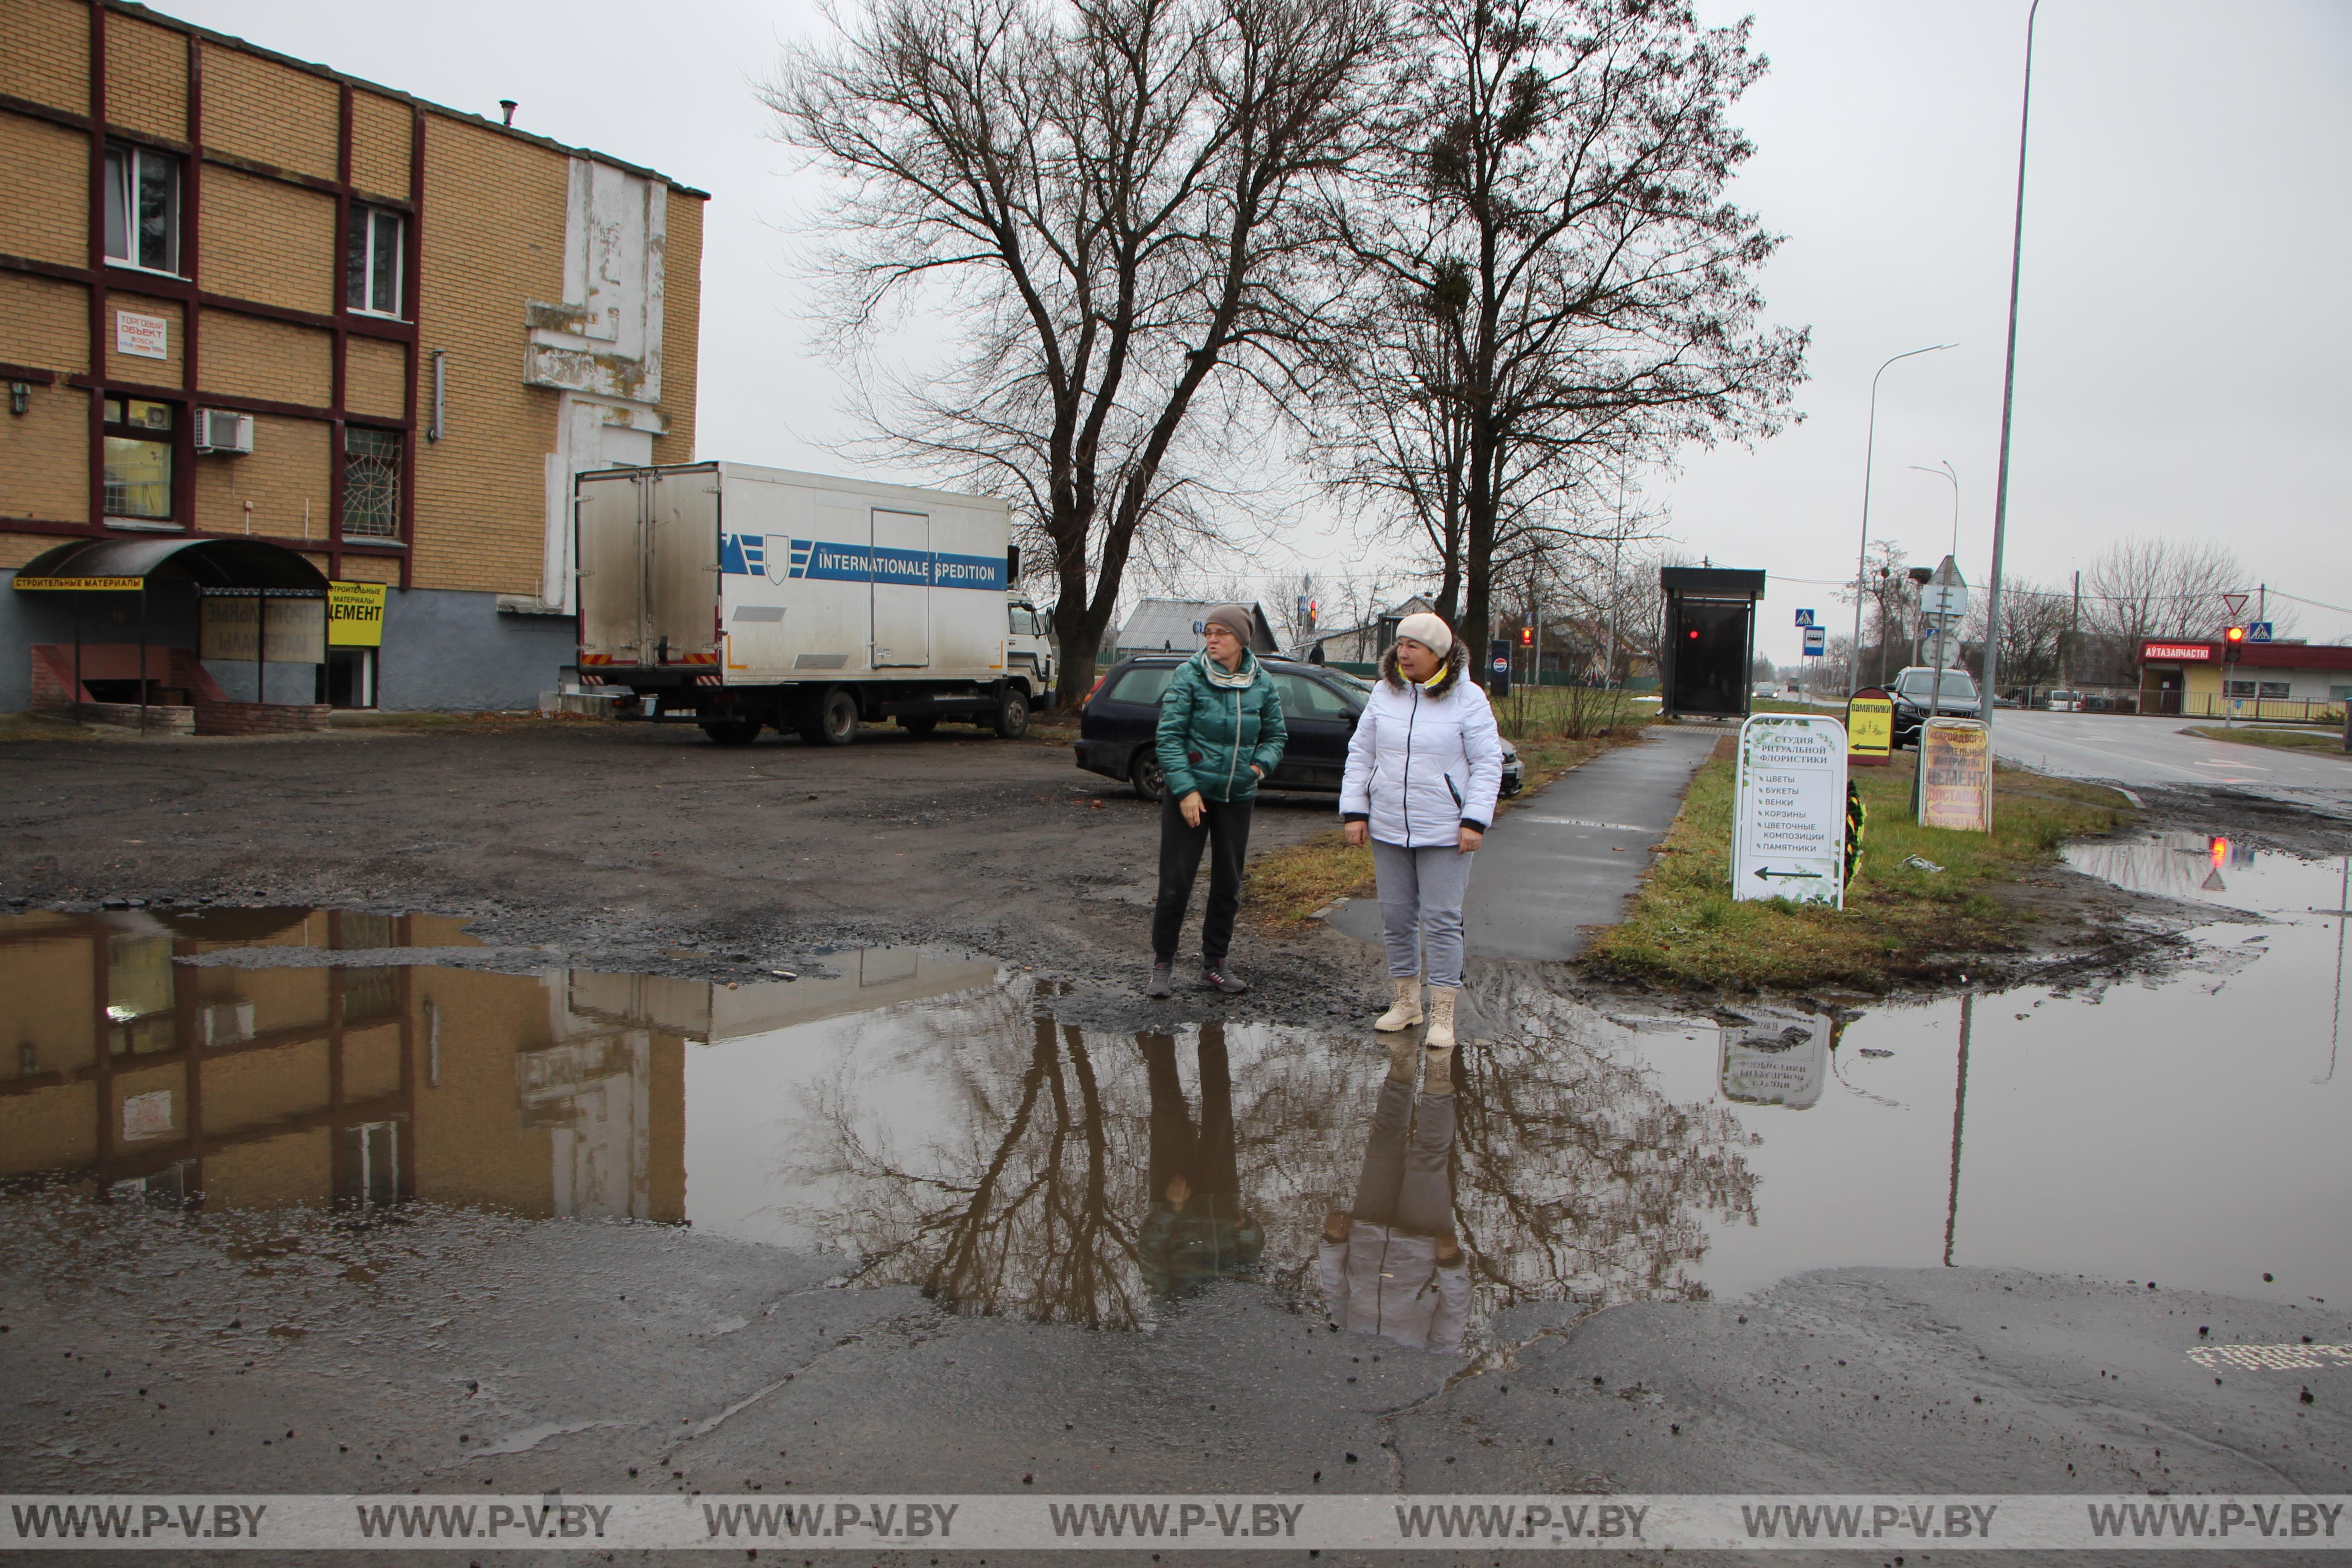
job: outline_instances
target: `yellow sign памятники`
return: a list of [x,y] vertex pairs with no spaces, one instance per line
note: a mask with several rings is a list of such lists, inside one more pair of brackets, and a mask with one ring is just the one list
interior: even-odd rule
[[327,605],[328,644],[332,647],[381,647],[387,595],[386,584],[331,581]]
[[1864,689],[1850,699],[1846,721],[1850,765],[1886,765],[1892,747],[1894,726],[1894,704],[1888,694],[1879,689]]

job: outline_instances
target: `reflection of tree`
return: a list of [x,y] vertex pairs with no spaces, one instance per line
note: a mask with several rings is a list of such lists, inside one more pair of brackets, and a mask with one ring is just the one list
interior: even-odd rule
[[833,1138],[810,1173],[833,1184],[844,1200],[826,1218],[843,1244],[861,1257],[850,1278],[867,1284],[912,1284],[961,1311],[1108,1328],[1133,1328],[1145,1315],[1132,1217],[1140,1212],[1144,1169],[1134,1154],[1134,1119],[1108,1114],[1095,1064],[1080,1031],[1041,1017],[1031,1023],[1032,1050],[1014,1071],[964,1068],[958,1073],[964,1125],[924,1151],[920,1169],[893,1156],[886,1129],[864,1128],[846,1100],[835,1099],[824,1110]]
[[[1172,1118],[1192,1116],[1176,1079],[1177,1044],[1155,1037],[1088,1042],[1078,1028],[1027,1016],[1028,999],[1007,994],[925,1019],[921,1056],[948,1083],[948,1126],[904,1154],[893,1148],[891,1099],[856,1100],[845,1081],[828,1097],[800,1173],[832,1199],[815,1221],[859,1260],[850,1275],[857,1283],[913,1285],[961,1310],[1118,1330],[1151,1319],[1153,1298],[1246,1266],[1240,1215],[1264,1225],[1264,1257],[1294,1295],[1307,1290],[1322,1213],[1348,1203],[1384,1058],[1370,1038],[1234,1025],[1200,1043],[1199,1125],[1171,1145]],[[1584,1006],[1537,991],[1516,994],[1486,989],[1477,998],[1480,1017],[1507,1021],[1512,1036],[1463,1052],[1455,1184],[1459,1236],[1471,1255],[1482,1313],[1523,1301],[1698,1298],[1707,1216],[1753,1219],[1754,1180],[1739,1151],[1749,1140],[1728,1110],[1669,1104],[1622,1044],[1625,1032]],[[1165,1202],[1171,1159],[1182,1159],[1192,1194],[1189,1209]],[[1190,1249],[1187,1266],[1171,1268],[1159,1250],[1172,1229]],[[1230,1104],[1230,1152],[1199,1153],[1222,1131]]]
[[1491,1310],[1529,1300],[1570,1300],[1596,1306],[1636,1299],[1701,1299],[1707,1293],[1695,1271],[1706,1247],[1705,1218],[1710,1213],[1753,1222],[1755,1178],[1738,1151],[1751,1140],[1727,1110],[1671,1104],[1640,1068],[1616,1057],[1596,1037],[1610,1026],[1589,1008],[1505,982],[1479,987],[1477,1015],[1511,1030],[1508,1037],[1481,1041],[1456,1068],[1459,1098],[1455,1185],[1458,1235],[1470,1255],[1483,1305]]

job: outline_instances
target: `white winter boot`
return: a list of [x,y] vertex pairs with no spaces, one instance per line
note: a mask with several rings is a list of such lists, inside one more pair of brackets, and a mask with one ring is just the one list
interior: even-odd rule
[[1458,989],[1431,985],[1427,1027],[1424,1037],[1425,1047],[1431,1051],[1450,1050],[1455,1045],[1454,1013]]
[[1453,1094],[1454,1090],[1453,1068],[1458,1053],[1454,1047],[1425,1050],[1425,1073],[1421,1085],[1421,1092],[1424,1097]]
[[1387,1032],[1404,1029],[1423,1021],[1423,1015],[1421,1004],[1422,979],[1417,976],[1393,978],[1394,998],[1392,1006],[1376,1020],[1374,1026],[1377,1031]]

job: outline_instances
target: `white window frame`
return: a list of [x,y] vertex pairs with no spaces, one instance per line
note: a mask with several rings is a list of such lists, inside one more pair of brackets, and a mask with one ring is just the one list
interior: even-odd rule
[[[184,278],[180,267],[182,259],[182,205],[181,161],[178,155],[129,142],[109,141],[104,148],[108,201],[101,204],[101,219],[107,216],[106,209],[114,200],[121,203],[125,255],[113,255],[110,244],[102,244],[107,265],[159,276]],[[150,267],[138,259],[141,173],[142,163],[150,161],[166,165],[171,172],[172,208],[166,268]]]
[[345,307],[350,313],[386,320],[404,320],[400,310],[404,298],[405,236],[406,214],[398,209],[355,202],[352,205],[352,242],[359,246],[362,261],[361,300],[373,301],[378,291],[376,226],[389,222],[394,228],[394,242],[392,247],[390,294],[394,303],[388,310],[365,303],[352,303],[349,298],[350,258],[345,258]]

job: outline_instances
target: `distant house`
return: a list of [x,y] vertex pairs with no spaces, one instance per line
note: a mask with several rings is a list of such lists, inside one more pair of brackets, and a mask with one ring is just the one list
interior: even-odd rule
[[[1140,653],[1167,651],[1189,653],[1201,647],[1204,616],[1223,601],[1181,601],[1164,599],[1142,600],[1118,634],[1114,657],[1123,658]],[[1273,655],[1279,650],[1263,608],[1254,601],[1249,605],[1255,626],[1250,647],[1260,655]]]
[[1397,624],[1409,615],[1434,612],[1436,604],[1426,596],[1414,595],[1361,626],[1317,632],[1307,644],[1310,654],[1319,652],[1321,658],[1315,662],[1376,664],[1395,639]]

